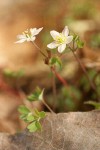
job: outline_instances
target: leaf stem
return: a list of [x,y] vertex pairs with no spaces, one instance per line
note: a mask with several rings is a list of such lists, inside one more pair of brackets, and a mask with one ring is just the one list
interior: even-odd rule
[[55,113],[49,106],[45,101],[46,100],[42,100],[42,103],[47,107],[50,112],[55,114]]

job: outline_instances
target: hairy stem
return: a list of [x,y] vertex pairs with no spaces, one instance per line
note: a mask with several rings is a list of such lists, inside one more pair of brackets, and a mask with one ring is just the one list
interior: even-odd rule
[[51,67],[52,71],[55,75],[61,82],[65,87],[68,87],[68,85],[65,79],[60,76],[56,71],[54,67]]

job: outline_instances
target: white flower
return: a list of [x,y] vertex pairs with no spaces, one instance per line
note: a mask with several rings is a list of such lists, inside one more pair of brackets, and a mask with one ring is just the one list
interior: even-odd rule
[[36,39],[36,35],[40,33],[39,32],[43,29],[43,27],[38,29],[36,28],[34,28],[28,29],[21,34],[23,35],[19,35],[17,36],[18,40],[18,41],[14,43],[22,43],[26,41],[29,42],[31,41],[32,42]]
[[50,31],[50,33],[54,40],[55,41],[47,45],[48,48],[53,49],[58,47],[58,52],[61,53],[65,50],[66,46],[66,44],[68,44],[73,40],[73,36],[69,36],[69,30],[67,26],[65,26],[65,27],[62,32],[63,33],[60,33],[54,30],[52,31]]

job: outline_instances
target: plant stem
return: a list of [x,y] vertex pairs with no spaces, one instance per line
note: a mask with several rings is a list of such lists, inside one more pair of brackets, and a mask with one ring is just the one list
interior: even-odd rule
[[35,42],[32,42],[34,45],[40,52],[46,59],[47,57],[41,50],[37,45]]
[[94,84],[90,78],[84,66],[81,62],[80,60],[73,50],[71,49],[72,52],[75,58],[79,64],[83,71],[89,82],[91,87],[95,92],[98,98],[99,99],[100,99],[98,94],[96,90],[96,88]]
[[[45,101],[46,100],[42,100],[42,102],[48,109],[51,113],[55,113],[49,106]],[[35,43],[36,42],[32,42],[34,45],[45,58],[48,58],[41,50]]]
[[55,113],[49,106],[45,101],[46,100],[42,100],[42,102],[48,109],[51,113]]
[[55,75],[52,70],[52,69],[51,67],[52,77],[52,83],[53,95],[54,99],[53,104],[53,110],[55,110],[55,108],[57,97],[56,84]]
[[65,79],[60,76],[56,71],[54,67],[51,67],[52,71],[52,73],[53,71],[56,76],[61,82],[65,87],[68,87],[68,85]]

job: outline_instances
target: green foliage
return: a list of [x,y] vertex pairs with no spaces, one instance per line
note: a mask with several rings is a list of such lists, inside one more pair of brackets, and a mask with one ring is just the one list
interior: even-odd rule
[[30,132],[34,132],[38,130],[41,130],[42,128],[41,123],[40,125],[40,120],[44,118],[45,118],[46,115],[44,111],[39,112],[37,109],[35,109],[33,114],[29,114],[29,117],[28,115],[27,119],[30,124],[26,127],[28,128]]
[[95,80],[95,84],[98,86],[100,86],[100,72],[96,74]]
[[[35,131],[43,129],[42,128],[40,122],[41,119],[45,118],[46,115],[44,111],[39,112],[37,109],[34,109],[34,111],[29,110],[26,106],[22,105],[20,107],[19,105],[18,111],[19,111],[21,115],[20,114],[20,119],[21,119],[27,123],[28,123],[27,129],[31,132],[35,132]],[[43,94],[44,90],[41,90],[41,89],[37,87],[35,91],[34,90],[34,94],[33,92],[29,97],[28,95],[28,100],[31,101],[39,100],[39,101],[43,100]]]
[[81,39],[78,37],[80,36],[74,35],[73,41],[77,44],[77,48],[83,48],[84,44],[83,40],[82,42]]
[[89,101],[84,103],[87,104],[91,105],[95,107],[95,109],[100,110],[100,103],[98,103],[93,101]]
[[[96,85],[98,94],[100,93],[99,90],[100,92],[100,74],[97,75],[97,71],[93,69],[87,71],[90,79],[93,81],[94,81],[95,85]],[[80,85],[83,87],[84,91],[88,92],[91,88],[89,82],[88,83],[87,79],[85,75],[83,75],[80,80]],[[91,95],[92,95],[92,94],[91,93]]]
[[43,111],[39,112],[39,114],[40,118],[44,118],[45,117],[45,113],[46,112]]
[[35,112],[31,112],[26,106],[22,105],[20,107],[19,105],[18,111],[19,111],[21,115],[20,116],[21,119],[27,123],[28,123],[27,130],[28,128],[30,132],[34,132],[38,130],[41,130],[42,128],[41,123],[40,125],[40,120],[44,118],[45,118],[46,115],[44,111],[39,112],[36,108],[34,111]]
[[[91,92],[92,90],[92,89],[85,75],[83,75],[80,80],[79,83],[81,84],[79,85],[82,90],[83,97],[85,94],[85,98],[86,97],[89,99],[93,99],[93,100],[97,99],[97,96],[95,92]],[[98,94],[99,97],[100,95],[100,73],[97,73],[97,71],[93,69],[89,70],[87,72],[89,76],[90,80],[92,80],[93,81],[96,88],[96,90]]]
[[34,121],[36,122],[33,122],[27,126],[27,129],[29,129],[29,132],[35,132],[42,129],[42,127],[39,121]]
[[34,121],[35,118],[34,117],[32,113],[29,113],[26,118],[28,122],[30,122]]
[[94,48],[100,48],[100,33],[98,33],[93,35],[92,34],[90,41],[90,46]]
[[22,105],[18,108],[18,111],[22,114],[26,114],[27,115],[30,111],[26,106]]
[[22,105],[20,105],[18,109],[18,111],[19,111],[21,115],[20,114],[20,119],[24,120],[23,121],[27,122],[27,117],[30,112],[30,111],[26,106]]
[[32,102],[33,101],[38,101],[36,100],[42,101],[43,99],[44,88],[42,91],[38,86],[35,91],[27,97],[28,100]]
[[72,10],[70,10],[74,13],[72,14],[74,18],[79,19],[84,19],[93,18],[96,12],[95,4],[94,6],[93,3],[89,1],[85,1],[78,4],[77,2],[77,5],[73,5]]
[[62,68],[62,63],[59,57],[52,57],[49,62],[49,65],[52,66],[57,66],[61,68]]
[[37,125],[36,127],[36,122],[33,122],[27,126],[27,129],[29,129],[29,132],[34,132],[38,130]]
[[[82,95],[80,91],[77,87],[71,85],[69,86],[67,87],[69,88],[63,87],[57,92],[57,97],[55,103],[55,107],[58,113],[59,112],[66,112],[79,110],[78,109],[81,102]],[[49,97],[48,100],[50,105],[52,106],[53,103],[54,105],[54,100],[53,100],[51,95],[47,96]]]
[[22,69],[17,71],[13,71],[9,69],[5,69],[3,72],[3,73],[6,77],[13,78],[20,78],[24,76],[24,70],[22,70]]

